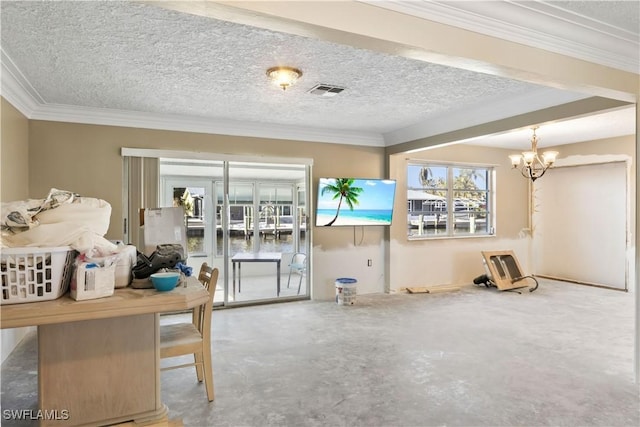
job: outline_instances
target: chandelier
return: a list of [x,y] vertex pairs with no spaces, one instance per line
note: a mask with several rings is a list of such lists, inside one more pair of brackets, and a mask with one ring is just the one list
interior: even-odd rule
[[557,156],[559,153],[556,151],[546,151],[542,153],[542,158],[538,155],[537,148],[538,140],[536,134],[536,130],[539,127],[534,127],[531,142],[531,151],[526,151],[521,154],[516,154],[508,156],[511,160],[513,169],[520,168],[521,173],[524,177],[529,179],[533,182],[537,179],[543,176],[547,169],[551,167],[555,161]]
[[302,71],[296,68],[290,67],[281,66],[277,67],[273,67],[268,69],[266,73],[275,85],[280,87],[285,90],[294,84],[302,75]]

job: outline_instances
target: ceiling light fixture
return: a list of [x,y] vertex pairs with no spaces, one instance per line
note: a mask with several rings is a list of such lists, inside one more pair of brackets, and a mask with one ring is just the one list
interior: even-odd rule
[[531,179],[532,182],[543,176],[547,169],[551,167],[555,161],[557,156],[559,153],[556,151],[547,151],[542,154],[542,158],[539,157],[537,150],[537,146],[538,140],[536,134],[537,127],[532,127],[533,133],[531,141],[531,151],[526,151],[521,154],[509,155],[514,169],[520,167],[521,174],[526,178]]
[[296,68],[283,66],[273,67],[267,70],[266,75],[272,80],[274,84],[280,87],[285,90],[294,84],[302,75],[302,71]]

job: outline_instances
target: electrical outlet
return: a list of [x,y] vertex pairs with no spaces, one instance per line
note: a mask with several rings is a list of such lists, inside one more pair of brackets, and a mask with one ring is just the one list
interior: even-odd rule
[[372,265],[372,259],[368,259],[367,262],[367,266],[371,267]]

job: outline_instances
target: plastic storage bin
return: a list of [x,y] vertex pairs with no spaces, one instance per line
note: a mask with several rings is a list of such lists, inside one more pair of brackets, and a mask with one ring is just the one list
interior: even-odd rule
[[69,246],[62,247],[4,248],[0,250],[0,263],[1,293],[0,304],[9,304],[35,302],[55,299],[61,297],[68,289],[73,270],[73,263],[76,253]]
[[354,305],[356,300],[357,288],[357,280],[353,278],[339,278],[335,280],[336,294],[336,303],[339,305]]
[[136,246],[131,245],[127,245],[119,249],[118,258],[115,268],[115,288],[121,288],[129,286],[132,280],[132,267],[136,265],[137,259],[137,250]]

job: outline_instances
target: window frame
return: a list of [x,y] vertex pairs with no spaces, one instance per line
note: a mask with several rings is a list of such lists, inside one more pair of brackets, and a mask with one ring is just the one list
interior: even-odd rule
[[[417,240],[483,238],[496,236],[496,164],[485,164],[427,160],[407,159],[406,169],[407,185],[407,196],[406,201],[407,205],[407,240]],[[482,212],[486,213],[486,221],[485,232],[462,232],[456,231],[456,227],[450,227],[449,224],[455,223],[454,219],[456,215],[456,200],[455,193],[466,190],[454,188],[454,169],[478,169],[486,172],[487,189],[465,189],[469,191],[485,192],[485,208]],[[446,209],[446,222],[445,231],[437,233],[411,234],[412,226],[411,222],[412,218],[412,201],[409,197],[409,191],[423,191],[430,189],[437,189],[446,194],[444,201],[437,203],[455,207],[451,209]],[[411,186],[410,182],[409,173],[411,167],[430,168],[446,168],[446,188],[423,186],[419,187]],[[461,213],[470,215],[468,210]]]

